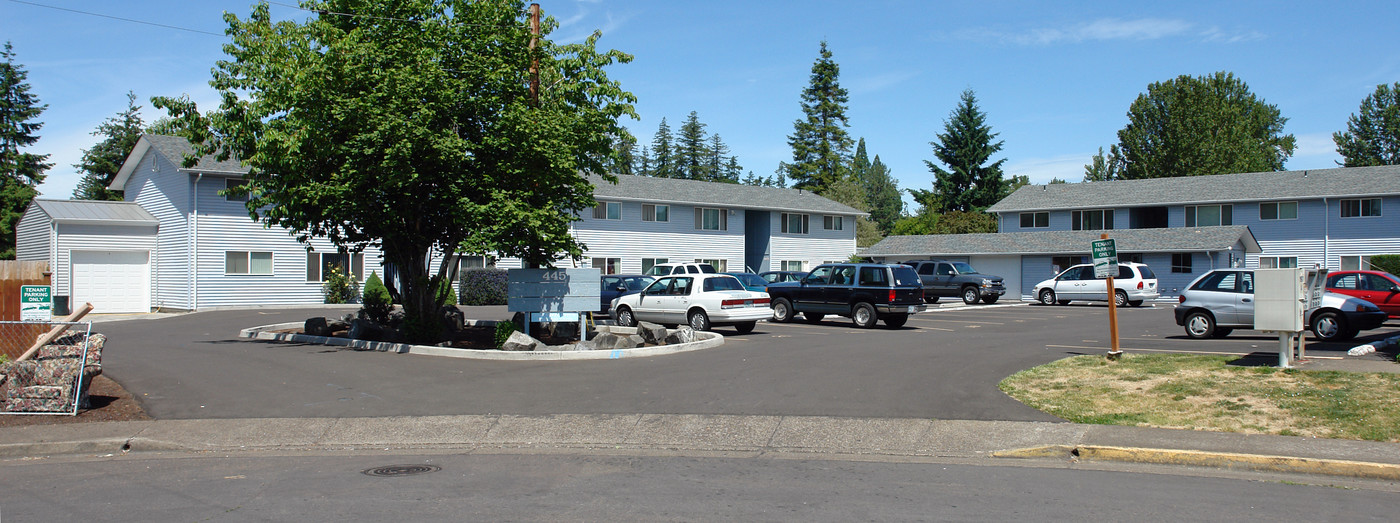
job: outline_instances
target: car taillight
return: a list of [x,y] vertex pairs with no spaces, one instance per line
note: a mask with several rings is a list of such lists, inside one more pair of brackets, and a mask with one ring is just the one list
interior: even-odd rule
[[1179,304],[1184,303],[1185,299],[1185,296],[1183,295],[1179,295],[1178,298],[1178,302]]
[[1144,288],[1144,282],[1140,281],[1139,281],[1136,288],[1140,290]]
[[889,292],[889,298],[888,302],[891,303],[895,303],[896,301],[896,292],[893,288]]
[[770,300],[769,298],[755,298],[753,299],[736,299],[722,300],[721,305],[721,309],[727,309],[740,307],[757,306],[761,306],[765,307],[769,306]]

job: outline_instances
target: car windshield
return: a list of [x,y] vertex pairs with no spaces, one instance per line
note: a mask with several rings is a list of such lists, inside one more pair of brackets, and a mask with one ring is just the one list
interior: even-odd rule
[[740,273],[731,275],[737,278],[746,285],[751,286],[764,286],[768,283],[764,279],[759,277],[756,275],[748,273]]
[[626,286],[629,291],[634,291],[641,290],[654,281],[654,278],[648,277],[632,277],[624,280]]
[[717,272],[713,266],[709,264],[705,263],[706,264],[699,264],[699,269],[701,273],[715,273]]
[[962,262],[954,262],[952,265],[956,268],[957,272],[963,274],[974,274],[978,272],[969,264]]
[[655,265],[647,270],[643,274],[650,276],[661,276],[669,274],[670,268],[669,266],[659,265]]
[[922,284],[916,272],[910,266],[893,266],[894,279],[897,286],[921,286]]
[[703,290],[707,292],[712,291],[732,291],[736,290],[741,291],[746,290],[740,282],[734,276],[718,276],[704,279]]

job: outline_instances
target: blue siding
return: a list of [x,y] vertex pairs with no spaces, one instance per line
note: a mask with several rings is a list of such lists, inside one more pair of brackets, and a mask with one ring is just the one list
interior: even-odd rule
[[1357,239],[1374,238],[1378,236],[1395,237],[1400,236],[1400,197],[1387,197],[1382,199],[1381,217],[1359,217],[1341,218],[1339,200],[1329,199],[1330,239]]

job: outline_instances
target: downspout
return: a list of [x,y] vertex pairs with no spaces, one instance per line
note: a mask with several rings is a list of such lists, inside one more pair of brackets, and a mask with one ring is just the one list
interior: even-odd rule
[[1323,261],[1322,266],[1324,269],[1330,267],[1329,263],[1330,231],[1330,206],[1327,197],[1324,197],[1324,240]]
[[[50,253],[48,258],[50,261],[50,281],[52,281],[55,275],[62,276],[62,271],[58,271],[58,261],[57,257],[58,253],[58,225],[56,220],[50,219],[51,228],[49,241]],[[67,272],[70,277],[64,280],[67,285],[65,294],[69,295],[71,300],[71,255],[70,257],[70,268]],[[54,289],[51,294],[58,294],[60,290]]]
[[190,221],[190,242],[188,255],[189,271],[189,299],[191,312],[198,310],[197,297],[198,270],[197,266],[198,226],[197,210],[198,206],[197,187],[199,182],[202,178],[202,173],[197,173],[191,188],[191,197],[192,209]]

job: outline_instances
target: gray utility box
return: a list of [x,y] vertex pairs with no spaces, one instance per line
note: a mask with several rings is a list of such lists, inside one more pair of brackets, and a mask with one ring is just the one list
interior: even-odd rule
[[533,313],[556,312],[580,312],[597,310],[600,302],[600,269],[508,269],[508,311]]
[[1300,332],[1306,329],[1306,311],[1320,307],[1327,271],[1323,269],[1282,268],[1278,269],[1258,269],[1254,271],[1255,297],[1254,329],[1264,331]]

